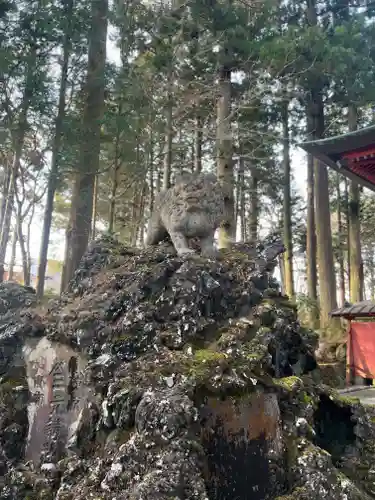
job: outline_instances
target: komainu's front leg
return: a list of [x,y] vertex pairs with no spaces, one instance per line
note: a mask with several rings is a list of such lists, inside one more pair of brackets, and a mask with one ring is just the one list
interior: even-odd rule
[[200,239],[201,249],[201,255],[208,258],[215,258],[218,254],[218,253],[214,246],[214,232],[213,232],[208,235],[207,236]]
[[176,231],[172,231],[169,233],[172,241],[177,253],[179,256],[196,254],[195,253],[193,249],[189,248],[189,247],[187,238],[181,233]]
[[164,226],[161,221],[159,214],[155,211],[151,216],[148,225],[146,238],[145,243],[147,246],[154,245],[167,238],[168,234]]

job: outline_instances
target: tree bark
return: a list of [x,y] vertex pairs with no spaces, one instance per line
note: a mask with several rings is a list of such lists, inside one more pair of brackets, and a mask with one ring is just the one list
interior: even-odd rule
[[344,181],[344,211],[346,222],[346,236],[347,258],[347,268],[348,286],[349,292],[350,290],[350,247],[349,224],[349,187],[348,180],[345,176]]
[[243,241],[247,241],[247,236],[246,215],[246,207],[245,186],[245,181],[244,176],[243,174],[241,181],[241,190],[240,209],[241,235],[241,240]]
[[138,229],[137,234],[136,245],[141,244],[142,246],[144,239],[144,232],[145,230],[144,217],[145,202],[146,196],[146,188],[147,184],[146,179],[145,179],[142,187],[139,204],[139,211],[137,225]]
[[11,166],[7,160],[7,162],[5,166],[5,173],[4,180],[2,188],[2,200],[1,204],[0,221],[0,234],[2,229],[4,222],[6,207],[7,200],[9,195],[9,188],[11,173]]
[[[317,301],[317,284],[318,280],[317,271],[317,246],[316,229],[315,206],[315,187],[314,160],[312,156],[308,154],[307,163],[308,168],[307,181],[307,269],[308,293],[310,300]],[[316,125],[314,122],[314,109],[310,104],[310,111],[307,110],[307,132],[310,139],[323,133],[323,130],[315,130]],[[307,0],[307,20],[309,25],[317,25],[317,18],[315,0]],[[317,320],[313,311],[310,316],[311,327],[317,326]],[[312,104],[314,104],[311,98]]]
[[35,200],[30,207],[29,215],[27,223],[26,240],[25,245],[26,243],[27,262],[29,271],[30,279],[31,281],[31,244],[30,246],[31,238],[31,230],[35,213],[36,203],[37,203],[42,199],[40,198],[39,200]]
[[96,232],[97,212],[98,192],[98,173],[95,177],[94,183],[93,198],[92,219],[92,225],[90,238],[91,240],[95,240],[96,236]]
[[[314,199],[314,174],[313,157],[308,154],[307,161],[307,247],[306,251],[307,255],[307,277],[308,297],[315,302],[317,299],[317,266],[315,222]],[[311,317],[312,326],[316,322],[316,318]]]
[[155,192],[154,169],[154,147],[152,130],[151,128],[150,137],[150,143],[149,166],[149,211],[150,217],[154,209]]
[[329,313],[337,307],[336,290],[336,282],[333,255],[330,216],[328,186],[328,176],[326,167],[315,159],[314,162],[315,186],[315,200],[317,243],[318,269],[319,273],[320,319],[321,328],[329,327],[330,322]]
[[[327,167],[314,158],[315,219],[317,240],[317,247],[319,282],[320,316],[320,327],[324,329],[331,325],[330,312],[337,307],[336,288],[336,280],[333,255],[331,225],[329,199]],[[324,134],[324,108],[322,94],[324,86],[318,81],[312,86],[307,104],[307,119],[310,135],[314,138],[322,138]],[[312,26],[316,26],[318,22],[317,17],[316,4],[316,0],[307,0],[307,22]]]
[[[361,251],[360,226],[360,196],[359,187],[356,182],[350,182],[349,219],[349,232],[350,254],[350,302],[355,303],[363,300],[363,267]],[[357,129],[357,111],[354,105],[350,105],[348,109],[348,119],[349,131],[353,131]]]
[[[320,321],[320,328],[326,328],[331,324],[330,320],[329,313],[337,307],[336,290],[336,282],[334,266],[332,243],[328,185],[328,175],[326,166],[322,164],[316,159],[314,161],[315,222],[316,226],[318,267],[319,277]],[[311,100],[308,104],[308,123],[312,126],[311,135],[315,138],[322,138],[324,131],[324,112],[321,89],[314,88],[311,92]]]
[[237,177],[235,185],[235,209],[234,216],[235,226],[237,229],[238,225],[239,211],[240,210],[239,205],[240,204],[241,188],[240,183],[241,185],[241,168],[239,164],[237,172]]
[[161,143],[159,141],[158,148],[158,157],[159,161],[157,162],[156,169],[156,180],[155,185],[156,193],[160,192],[162,188],[162,181],[163,163],[164,143],[165,142]]
[[282,256],[279,256],[278,259],[280,274],[281,288],[281,292],[282,294],[286,294],[285,285],[285,268],[284,264],[285,264],[284,260]]
[[71,24],[73,13],[73,0],[65,0],[64,8],[67,21],[67,28],[64,36],[63,49],[63,56],[61,70],[58,109],[55,124],[55,132],[52,150],[52,155],[51,168],[48,180],[47,192],[41,243],[39,257],[37,287],[37,296],[39,300],[44,296],[44,290],[48,255],[48,251],[51,228],[55,194],[59,180],[59,158],[65,114],[67,84],[68,80],[68,68],[71,49]]
[[195,172],[200,173],[202,170],[202,153],[203,131],[203,121],[199,110],[198,112],[197,110],[195,120],[195,139],[194,143],[195,147],[194,150],[194,168]]
[[16,259],[17,244],[18,238],[17,226],[16,224],[13,230],[12,241],[11,254],[9,264],[8,281],[12,281],[14,276],[14,270]]
[[104,90],[105,84],[104,75],[106,55],[106,47],[108,4],[108,0],[92,0],[91,6],[92,18],[88,55],[88,66],[86,84],[86,99],[83,117],[79,164],[74,184],[69,224],[66,234],[66,251],[62,283],[62,290],[64,290],[76,270],[87,247],[92,221],[93,195],[95,178],[99,168],[100,140],[100,133],[104,104]]
[[317,160],[314,160],[315,186],[315,192],[316,206],[315,204],[316,216],[317,248],[319,279],[320,303],[320,324],[321,328],[328,327],[330,323],[329,313],[337,307],[336,288],[336,282],[333,255],[331,229],[328,188],[328,176],[326,167]]
[[230,116],[231,108],[231,71],[223,66],[219,73],[219,97],[217,105],[217,177],[223,189],[224,194],[225,212],[225,219],[219,230],[219,248],[228,248],[231,243],[235,241],[236,231],[234,216],[234,195],[233,191],[234,185],[233,160],[232,157],[232,140]]
[[172,85],[172,71],[168,78],[167,102],[166,111],[166,121],[165,142],[165,146],[163,168],[163,180],[162,189],[169,189],[171,180],[172,160],[172,153],[173,131],[173,108]]
[[188,164],[185,147],[184,147],[183,143],[183,139],[184,131],[182,123],[179,128],[178,141],[178,163],[177,167],[181,173],[184,171]]
[[[113,168],[112,173],[112,181],[110,198],[109,205],[109,223],[108,230],[110,234],[114,234],[115,222],[116,198],[118,186],[118,179],[120,167],[120,156],[119,149],[120,137],[120,133],[119,128],[116,133],[115,144],[115,155]],[[121,112],[121,106],[119,109],[119,115]]]
[[342,308],[345,303],[345,270],[344,266],[343,243],[343,235],[342,218],[341,201],[340,178],[340,174],[336,173],[336,185],[337,207],[338,233],[338,253],[339,275],[340,304]]
[[236,228],[239,220],[240,224],[240,235],[241,241],[245,241],[246,236],[245,235],[245,226],[244,228],[245,215],[244,213],[245,209],[244,176],[245,162],[243,157],[241,154],[239,161],[238,175],[237,184],[236,209],[236,214],[235,218]]
[[251,242],[254,243],[257,241],[258,235],[258,180],[254,167],[251,172],[250,185],[249,193],[250,197],[250,202],[249,225],[249,237]]
[[17,232],[18,240],[20,247],[22,259],[22,263],[24,279],[24,286],[30,286],[30,269],[28,263],[27,250],[25,240],[23,233],[23,229],[22,205],[21,203],[17,203],[17,214],[16,218]]
[[286,250],[284,254],[285,290],[287,295],[292,298],[295,296],[293,276],[293,255],[292,232],[291,207],[291,185],[290,148],[289,125],[289,114],[288,112],[289,102],[285,101],[282,106],[283,147],[284,184],[283,219],[284,230],[283,235],[284,245]]

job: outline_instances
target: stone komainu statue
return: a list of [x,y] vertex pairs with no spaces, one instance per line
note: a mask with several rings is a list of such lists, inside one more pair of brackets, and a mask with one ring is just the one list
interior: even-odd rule
[[202,255],[209,257],[215,255],[214,240],[214,234],[224,217],[224,197],[221,187],[214,174],[186,174],[179,175],[174,186],[158,193],[148,227],[146,241],[146,245],[154,245],[170,236],[178,255],[195,254],[194,250],[189,248],[188,239],[199,239]]

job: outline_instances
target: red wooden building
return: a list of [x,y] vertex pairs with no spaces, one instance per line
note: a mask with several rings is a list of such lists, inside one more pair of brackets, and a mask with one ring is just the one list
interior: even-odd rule
[[357,131],[329,138],[306,142],[299,144],[300,147],[322,162],[330,167],[371,190],[375,192],[375,125]]
[[[370,126],[357,131],[325,139],[310,141],[299,144],[300,147],[325,164],[345,176],[370,190],[375,191],[375,126]],[[341,317],[348,320],[347,361],[347,382],[352,383],[357,379],[375,380],[375,321],[368,321],[375,318],[375,303],[367,301],[338,309],[331,312],[331,317]],[[362,321],[353,321],[356,319],[362,319]],[[366,317],[367,321],[363,321]]]
[[375,322],[370,320],[375,320],[375,303],[368,301],[363,301],[352,305],[344,306],[331,312],[332,317],[347,319],[348,323],[346,350],[346,380],[348,385],[359,380],[371,382],[375,379]]

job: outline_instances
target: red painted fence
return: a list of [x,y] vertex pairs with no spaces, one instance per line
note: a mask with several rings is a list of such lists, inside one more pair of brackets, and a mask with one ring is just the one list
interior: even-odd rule
[[372,379],[375,379],[375,322],[352,322],[350,325],[349,336],[347,346],[347,373],[349,377],[356,376]]

